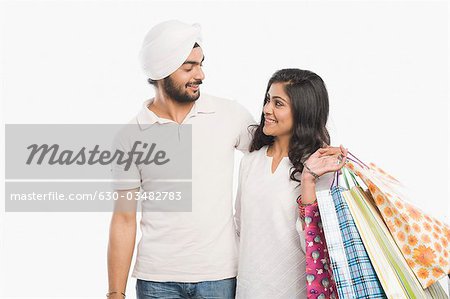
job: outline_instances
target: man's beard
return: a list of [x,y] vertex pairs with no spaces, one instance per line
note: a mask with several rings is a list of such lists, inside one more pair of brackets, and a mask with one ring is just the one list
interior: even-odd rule
[[[193,96],[189,95],[187,91],[183,91],[183,88],[180,86],[176,86],[174,81],[173,81],[170,77],[170,76],[163,79],[163,84],[164,82],[163,88],[165,92],[170,98],[179,103],[188,103],[196,101],[199,98],[200,94],[200,89],[198,89],[196,93]],[[202,83],[203,82],[199,81],[194,83],[201,85]]]

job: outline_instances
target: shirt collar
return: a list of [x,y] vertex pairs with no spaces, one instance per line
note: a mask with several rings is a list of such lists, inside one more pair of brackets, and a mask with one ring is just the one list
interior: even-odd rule
[[[141,110],[137,116],[137,121],[142,130],[144,130],[152,125],[156,123],[161,124],[173,123],[173,121],[168,119],[158,117],[154,112],[148,109],[148,106],[153,102],[154,98],[151,99],[144,102]],[[187,114],[186,119],[197,116],[203,114],[208,114],[215,113],[215,110],[211,102],[203,96],[200,96],[198,100],[194,104],[190,112]]]

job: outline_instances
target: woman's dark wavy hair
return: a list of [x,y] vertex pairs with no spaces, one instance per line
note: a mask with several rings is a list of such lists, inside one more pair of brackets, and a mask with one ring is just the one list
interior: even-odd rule
[[[283,83],[285,92],[290,97],[293,120],[292,136],[290,141],[288,157],[293,165],[290,176],[291,180],[301,182],[295,176],[303,171],[303,162],[312,154],[320,148],[330,144],[330,137],[326,127],[329,111],[329,105],[328,94],[324,83],[321,77],[311,71],[296,69],[283,69],[274,73],[268,83],[265,95],[264,104],[265,105],[268,91],[271,85],[275,83]],[[250,148],[250,152],[261,149],[264,145],[272,145],[275,137],[266,135],[263,132],[265,118],[262,112],[260,124],[253,126],[253,139]]]

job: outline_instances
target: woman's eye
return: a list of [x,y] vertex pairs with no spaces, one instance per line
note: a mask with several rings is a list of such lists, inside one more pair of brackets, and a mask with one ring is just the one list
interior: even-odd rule
[[275,104],[277,106],[283,106],[282,102],[280,101],[276,101]]

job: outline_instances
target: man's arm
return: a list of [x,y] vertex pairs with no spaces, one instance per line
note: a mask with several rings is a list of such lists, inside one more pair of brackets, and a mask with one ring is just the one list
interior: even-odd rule
[[136,221],[137,195],[139,188],[134,189],[117,191],[120,196],[116,203],[110,226],[107,263],[108,263],[108,269],[109,293],[118,292],[111,294],[109,298],[123,298],[121,292],[125,294],[126,286],[135,244],[136,232]]

